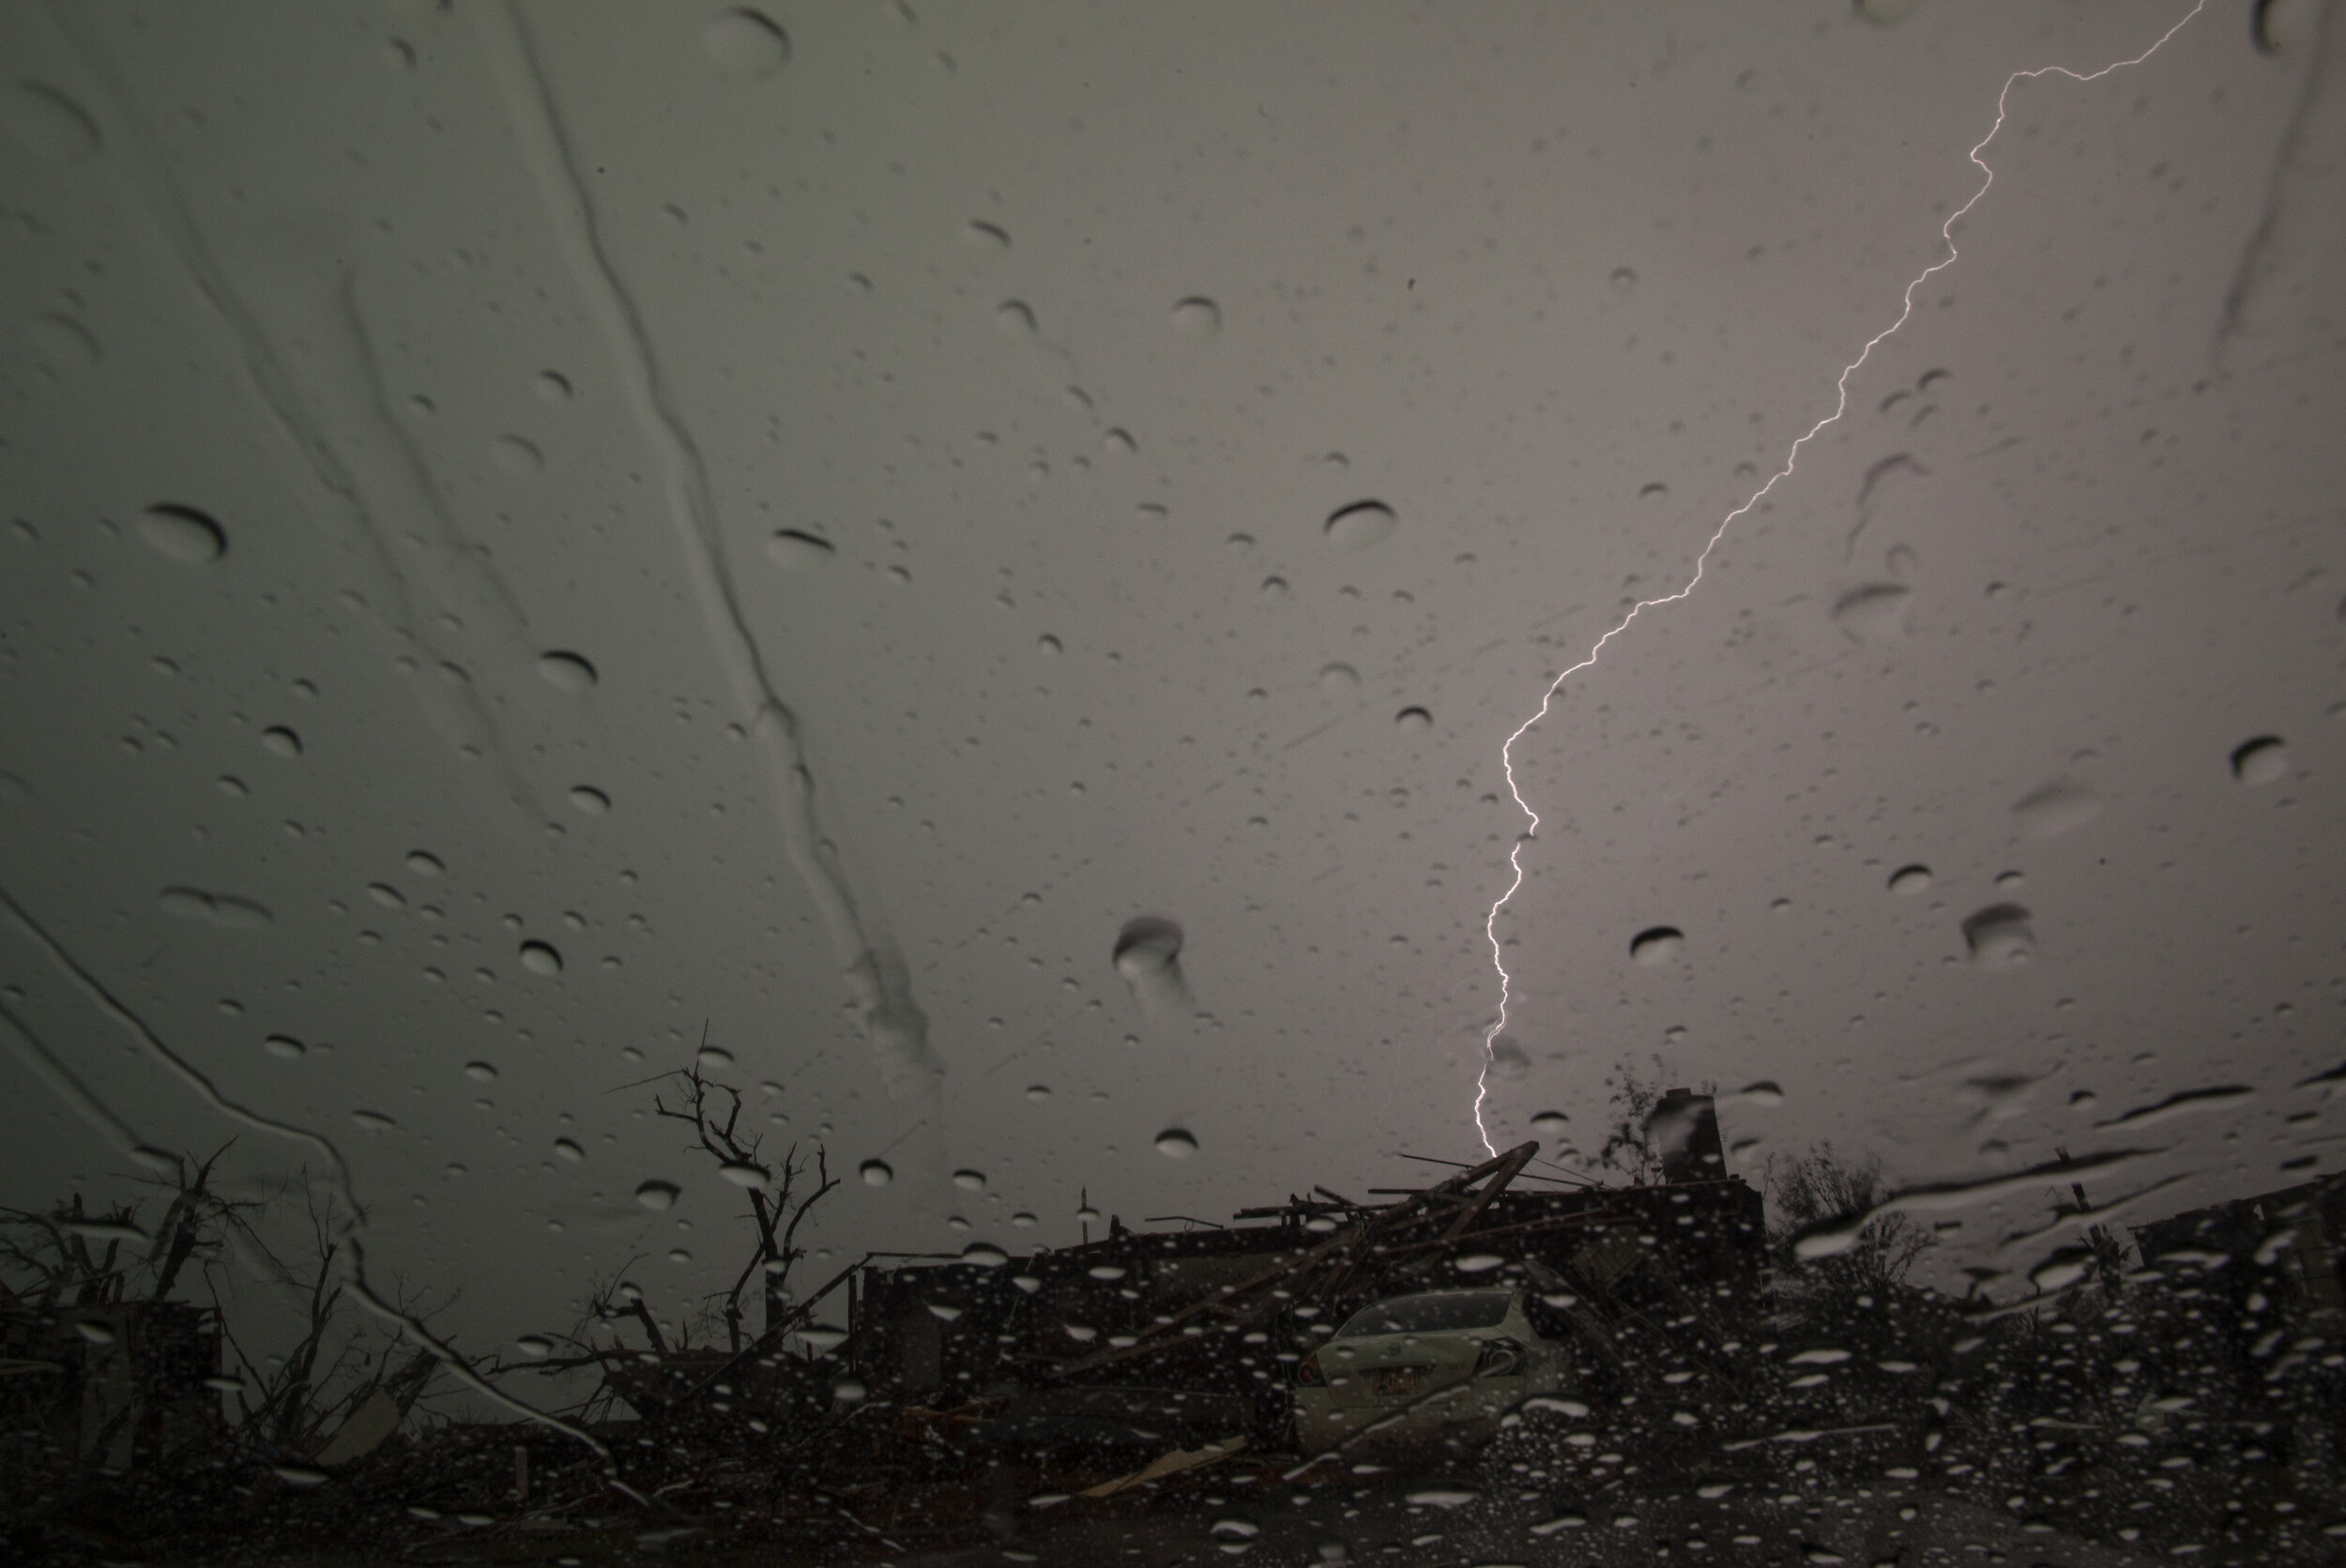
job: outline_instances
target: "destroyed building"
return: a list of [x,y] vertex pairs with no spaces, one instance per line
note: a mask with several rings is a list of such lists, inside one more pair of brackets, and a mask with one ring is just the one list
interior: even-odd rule
[[1004,1416],[1038,1433],[1109,1435],[1144,1418],[1148,1439],[1245,1434],[1273,1441],[1287,1417],[1293,1366],[1358,1308],[1380,1297],[1449,1284],[1528,1286],[1551,1336],[1572,1342],[1594,1368],[1625,1361],[1638,1338],[1667,1340],[1679,1355],[1715,1354],[1759,1301],[1766,1247],[1760,1192],[1724,1173],[1715,1111],[1709,1097],[1674,1089],[1654,1117],[1665,1179],[1658,1186],[1614,1187],[1565,1182],[1527,1170],[1538,1147],[1528,1143],[1423,1190],[1371,1189],[1365,1203],[1322,1188],[1275,1207],[1240,1210],[1230,1225],[1139,1231],[1112,1217],[1106,1238],[1013,1257],[978,1247],[960,1259],[865,1267],[855,1283],[845,1342],[837,1348],[870,1398],[939,1410],[987,1399],[1008,1401]]

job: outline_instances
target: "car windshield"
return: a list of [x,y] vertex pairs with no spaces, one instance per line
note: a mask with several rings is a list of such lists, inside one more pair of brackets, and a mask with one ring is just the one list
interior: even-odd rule
[[1358,1313],[1340,1329],[1337,1338],[1403,1332],[1431,1332],[1496,1327],[1504,1318],[1511,1294],[1502,1290],[1422,1294],[1377,1302]]

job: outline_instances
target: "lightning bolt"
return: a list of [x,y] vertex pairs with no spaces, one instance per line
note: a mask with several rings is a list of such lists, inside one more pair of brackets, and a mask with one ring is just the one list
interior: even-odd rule
[[1743,503],[1725,515],[1699,553],[1691,577],[1674,593],[1638,601],[1595,641],[1585,657],[1556,675],[1546,688],[1536,711],[1507,738],[1501,754],[1511,797],[1530,822],[1510,851],[1511,881],[1486,915],[1485,934],[1501,987],[1497,1016],[1484,1035],[1485,1051],[1473,1110],[1479,1135],[1492,1156],[1498,1152],[1484,1118],[1496,1039],[1506,1026],[1513,987],[1495,924],[1524,881],[1521,849],[1536,834],[1541,818],[1522,796],[1513,766],[1513,745],[1548,714],[1558,693],[1571,677],[1597,663],[1607,647],[1646,610],[1672,604],[1689,598],[1701,583],[1710,556],[1734,524],[1794,472],[1800,449],[1847,412],[1850,378],[1866,364],[1876,347],[1903,327],[1912,315],[1915,291],[1933,276],[1954,265],[1959,256],[1952,229],[1986,196],[1994,180],[1993,171],[1981,156],[2003,127],[2009,92],[2019,82],[2055,74],[2084,84],[2149,59],[2203,9],[2207,0],[2199,1],[2140,54],[2083,74],[2056,65],[2011,72],[1999,94],[1994,124],[1968,156],[1984,175],[1978,189],[1941,227],[1946,256],[1923,270],[1905,286],[1901,312],[1893,323],[1867,341],[1859,354],[1838,373],[1835,408],[1790,444],[1783,465]]

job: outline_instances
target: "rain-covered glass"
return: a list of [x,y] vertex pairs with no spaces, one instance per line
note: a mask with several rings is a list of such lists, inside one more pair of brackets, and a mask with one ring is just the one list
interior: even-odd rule
[[[1383,1563],[2275,1563],[2346,1557],[2346,0],[22,0],[0,7],[0,1561],[42,1562]],[[1333,1339],[1398,1301],[1473,1302],[1478,1332]]]

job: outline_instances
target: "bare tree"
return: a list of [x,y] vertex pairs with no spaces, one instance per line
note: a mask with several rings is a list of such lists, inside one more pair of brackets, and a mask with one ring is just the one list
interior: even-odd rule
[[120,1203],[100,1210],[89,1210],[79,1193],[46,1210],[0,1210],[0,1277],[7,1280],[20,1310],[46,1318],[65,1308],[110,1304],[124,1300],[132,1261],[124,1258],[124,1244],[144,1240],[134,1206]]
[[[788,1277],[791,1268],[806,1255],[797,1240],[800,1228],[815,1204],[840,1183],[828,1173],[827,1151],[817,1143],[809,1165],[793,1143],[778,1162],[768,1162],[762,1153],[763,1133],[742,1130],[743,1096],[738,1088],[707,1078],[698,1065],[666,1075],[669,1092],[654,1097],[657,1115],[687,1123],[694,1130],[693,1147],[716,1161],[725,1180],[746,1190],[754,1237],[752,1254],[728,1289],[712,1298],[725,1325],[730,1348],[738,1351],[744,1344],[742,1297],[753,1278],[762,1277],[763,1328],[770,1333],[789,1317]],[[648,1313],[643,1315],[647,1329],[652,1328]]]
[[1818,1226],[1856,1220],[1875,1210],[1888,1195],[1879,1160],[1870,1154],[1858,1159],[1839,1154],[1829,1142],[1820,1142],[1804,1154],[1772,1153],[1762,1176],[1774,1209],[1769,1226],[1785,1277],[1814,1292],[1858,1294],[1902,1286],[1919,1256],[1936,1244],[1936,1236],[1908,1215],[1897,1212],[1876,1214],[1863,1224],[1851,1247],[1826,1256],[1802,1260],[1793,1250],[1794,1238]]

